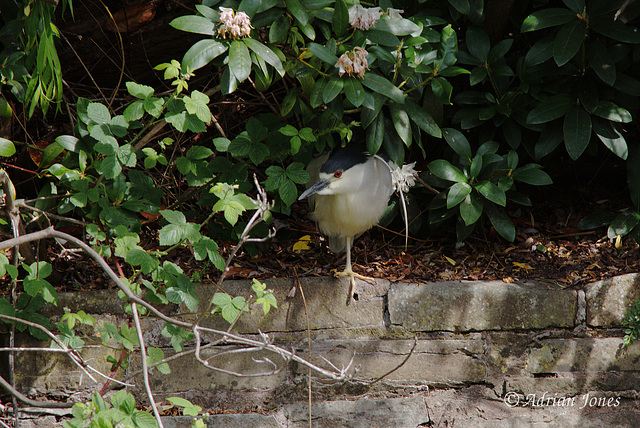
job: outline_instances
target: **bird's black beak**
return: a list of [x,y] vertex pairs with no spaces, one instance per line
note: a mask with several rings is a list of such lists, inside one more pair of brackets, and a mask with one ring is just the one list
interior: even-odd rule
[[298,199],[299,200],[305,199],[306,198],[324,189],[330,184],[330,180],[326,180],[320,179],[305,191]]

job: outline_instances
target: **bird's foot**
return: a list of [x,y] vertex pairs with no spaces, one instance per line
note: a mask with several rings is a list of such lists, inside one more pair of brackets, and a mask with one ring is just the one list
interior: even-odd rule
[[375,278],[362,275],[357,273],[352,270],[348,268],[341,272],[333,272],[336,277],[346,276],[350,276],[350,289],[347,301],[348,306],[353,299],[355,288],[355,278],[370,282],[375,283]]

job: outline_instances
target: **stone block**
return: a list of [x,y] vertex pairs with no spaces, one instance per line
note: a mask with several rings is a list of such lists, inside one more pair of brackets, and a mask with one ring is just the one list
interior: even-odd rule
[[[333,428],[340,427],[358,428],[379,427],[417,427],[429,422],[429,417],[426,410],[423,396],[416,395],[412,397],[375,400],[341,401],[329,401],[312,404],[311,413],[314,427],[329,427]],[[284,406],[283,410],[288,422],[286,426],[292,428],[309,426],[309,412],[307,404],[295,404]]]
[[633,343],[627,350],[621,350],[622,338],[575,338],[573,339],[550,339],[532,345],[527,366],[527,370],[532,373],[591,372],[601,372],[610,371],[619,372],[640,371],[640,360],[638,356],[640,352],[640,342]]
[[[385,303],[383,297],[374,297],[352,302],[346,305],[350,281],[346,278],[305,278],[300,281],[303,287],[306,305],[299,290],[297,290],[294,297],[287,297],[294,286],[294,281],[287,279],[268,279],[264,281],[269,289],[273,290],[279,306],[273,309],[265,316],[261,307],[255,307],[241,317],[233,331],[244,333],[283,331],[303,331],[307,329],[307,318],[311,330],[339,328],[378,328],[384,326],[384,315]],[[250,280],[231,280],[224,283],[224,288],[230,295],[247,297],[252,293]],[[218,316],[209,316],[203,320],[201,326],[226,330],[228,324]],[[205,301],[213,294],[211,287],[198,286],[197,293],[200,301],[200,310],[204,307]],[[376,281],[382,285],[387,281],[382,280]],[[358,287],[367,287],[363,283]]]
[[556,327],[573,327],[577,308],[577,296],[575,290],[562,290],[537,283],[509,284],[498,281],[488,282],[442,282],[417,285],[413,284],[394,283],[389,290],[389,309],[391,322],[413,331],[465,331],[542,329]]
[[585,286],[586,304],[586,321],[588,325],[596,327],[613,327],[620,326],[628,309],[640,298],[640,273],[624,275],[592,283]]
[[[480,358],[483,352],[483,343],[481,339],[471,340],[417,340],[414,347],[414,340],[364,340],[360,341],[342,340],[313,342],[311,362],[328,369],[325,358],[338,368],[348,367],[352,361],[352,375],[357,379],[370,381],[384,376],[383,382],[387,383],[447,386],[458,386],[485,381],[486,369]],[[307,367],[299,366],[297,370],[302,374],[307,372]]]

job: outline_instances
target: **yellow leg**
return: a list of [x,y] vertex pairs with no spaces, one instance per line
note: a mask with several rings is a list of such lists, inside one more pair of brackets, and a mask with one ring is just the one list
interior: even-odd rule
[[357,273],[353,272],[351,262],[351,244],[352,238],[348,237],[350,238],[346,238],[346,251],[347,257],[345,270],[341,272],[335,272],[336,277],[346,276],[350,276],[350,288],[349,295],[347,301],[347,306],[353,299],[354,292],[355,286],[355,278],[361,279],[366,281],[375,282],[374,278],[361,275]]

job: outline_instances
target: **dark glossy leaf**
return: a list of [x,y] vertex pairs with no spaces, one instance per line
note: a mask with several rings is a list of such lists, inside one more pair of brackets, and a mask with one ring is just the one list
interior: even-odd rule
[[466,160],[471,161],[472,155],[471,148],[469,143],[466,137],[459,131],[453,128],[442,128],[443,135],[445,139],[449,145],[461,158]]
[[405,102],[405,109],[409,115],[411,120],[421,129],[426,132],[430,135],[438,138],[442,138],[442,132],[438,125],[437,125],[435,121],[424,109],[420,107],[408,98]]
[[601,119],[596,117],[593,121],[593,130],[594,132],[606,147],[619,157],[625,161],[628,157],[628,146],[625,138],[617,130],[610,121]]
[[617,90],[623,93],[636,97],[640,97],[640,81],[635,78],[623,73],[617,73],[617,74],[614,86]]
[[505,192],[496,185],[489,181],[486,180],[479,183],[474,186],[477,191],[490,201],[502,206],[506,206],[506,196]]
[[531,110],[527,116],[527,124],[537,124],[546,123],[564,116],[570,109],[574,103],[574,99],[566,95],[555,95],[543,100],[532,110]]
[[295,18],[304,26],[309,22],[309,16],[298,0],[285,0],[286,5],[288,9]]
[[544,185],[549,185],[553,183],[552,179],[547,173],[543,171],[539,165],[535,164],[528,164],[524,166],[515,170],[512,174],[513,179],[517,181],[523,182],[531,185],[535,185],[539,186]]
[[447,195],[447,209],[451,209],[461,203],[472,191],[472,187],[468,184],[464,182],[457,182],[449,188]]
[[355,107],[360,107],[365,99],[365,91],[362,85],[358,79],[350,77],[343,79],[344,83],[344,91],[347,98],[353,105]]
[[466,35],[467,48],[470,54],[474,56],[478,60],[480,64],[488,62],[489,53],[491,48],[489,38],[485,31],[482,28],[474,26],[470,26],[467,30]]
[[205,39],[197,42],[185,53],[182,62],[182,69],[185,70],[194,71],[206,65],[215,58],[227,50],[227,46],[213,39]]
[[550,39],[542,39],[535,43],[529,50],[525,56],[525,62],[527,66],[531,67],[542,63],[552,58],[553,56],[553,48],[554,42]]
[[343,88],[343,79],[339,77],[333,77],[328,80],[324,86],[323,91],[323,102],[326,104],[330,103],[338,94],[340,94]]
[[635,44],[640,43],[640,31],[633,27],[626,25],[620,20],[613,20],[610,15],[594,17],[590,22],[590,29],[600,34],[624,43],[631,43]]
[[461,217],[467,226],[474,224],[480,217],[483,211],[483,203],[482,198],[475,192],[471,192],[460,205],[459,209]]
[[485,207],[485,211],[490,219],[491,223],[495,229],[502,237],[511,242],[513,242],[515,238],[515,228],[511,220],[503,208],[499,208],[491,204]]
[[284,74],[284,70],[281,62],[279,58],[273,50],[267,46],[254,39],[250,38],[245,38],[244,42],[248,48],[270,65],[282,76]]
[[392,103],[389,107],[390,111],[390,115],[395,129],[398,135],[408,148],[411,144],[412,138],[412,134],[411,125],[409,120],[409,116],[404,108],[398,104]]
[[631,210],[629,210],[621,213],[616,216],[611,223],[608,229],[608,237],[613,238],[619,235],[624,236],[631,232],[634,228],[640,221],[640,214]]
[[236,40],[231,43],[229,50],[229,68],[231,72],[235,77],[238,82],[242,82],[249,77],[251,70],[251,58],[247,46],[241,41]]
[[451,105],[451,97],[453,89],[451,83],[447,80],[441,77],[435,77],[431,82],[431,88],[433,93],[443,105]]
[[407,19],[401,18],[390,18],[386,19],[381,19],[376,22],[375,28],[378,30],[388,32],[394,35],[399,36],[404,36],[419,32],[420,28],[418,25]]
[[587,216],[581,219],[578,225],[578,228],[583,229],[593,229],[601,227],[608,226],[612,222],[616,215],[615,213],[607,211],[598,211]]
[[383,114],[378,114],[368,127],[367,126],[366,133],[366,143],[367,149],[370,154],[375,154],[379,151],[384,139],[385,123]]
[[632,121],[632,117],[630,113],[625,109],[616,105],[612,102],[603,100],[598,103],[596,108],[593,113],[598,116],[611,121],[621,123],[628,123]]
[[590,140],[592,127],[590,115],[582,107],[574,106],[566,115],[564,119],[563,129],[565,145],[567,152],[574,161],[579,158],[586,148]]
[[564,65],[572,59],[578,52],[584,41],[586,34],[586,23],[582,20],[576,20],[563,25],[558,32],[555,39],[554,44],[553,54],[556,64],[560,67]]
[[614,85],[616,78],[616,68],[615,63],[606,47],[599,42],[594,40],[587,45],[587,57],[590,65],[594,70],[599,78],[606,83],[612,86]]
[[495,45],[491,50],[489,54],[488,61],[491,64],[501,59],[505,56],[512,46],[514,41],[513,39],[505,39],[495,44]]
[[391,83],[388,79],[371,72],[366,72],[362,84],[373,91],[386,96],[399,104],[404,104],[404,92]]
[[470,0],[448,0],[449,3],[459,12],[464,15],[469,15],[471,8],[469,1]]
[[520,31],[523,32],[533,31],[565,24],[577,19],[576,14],[564,8],[550,8],[548,9],[542,9],[531,14],[524,20]]
[[437,58],[435,62],[435,65],[438,70],[444,69],[455,64],[458,50],[457,36],[451,25],[448,25],[441,30],[441,42],[437,52]]
[[324,62],[332,66],[333,68],[338,61],[338,57],[330,50],[324,46],[316,43],[311,42],[307,46],[310,51],[317,57]]
[[214,23],[209,19],[201,16],[191,15],[175,18],[170,24],[172,27],[183,31],[213,36],[217,34],[214,28]]
[[281,44],[285,42],[290,29],[290,21],[288,17],[284,15],[282,15],[275,20],[271,26],[269,30],[269,42]]
[[349,16],[348,9],[346,5],[344,0],[336,0],[334,8],[333,21],[333,26],[334,32],[339,38],[346,33],[348,28],[349,22]]
[[636,211],[640,211],[640,167],[637,166],[640,165],[640,145],[634,144],[629,147],[629,155],[626,162],[627,168],[627,182],[630,192],[630,196]]
[[599,101],[599,95],[597,86],[594,79],[581,79],[578,83],[578,94],[580,101],[582,105],[589,113],[593,113],[597,106]]
[[[377,26],[376,29],[370,29],[365,33],[368,40],[373,43],[383,46],[395,47],[400,46],[400,41],[398,37],[386,31],[377,30]],[[390,61],[391,63],[396,62],[394,61]]]
[[563,0],[563,2],[573,13],[577,14],[581,14],[584,12],[585,8],[585,0]]
[[462,172],[456,167],[447,161],[442,159],[437,159],[428,164],[428,167],[431,173],[435,175],[435,176],[444,180],[455,182],[467,182],[467,179]]

